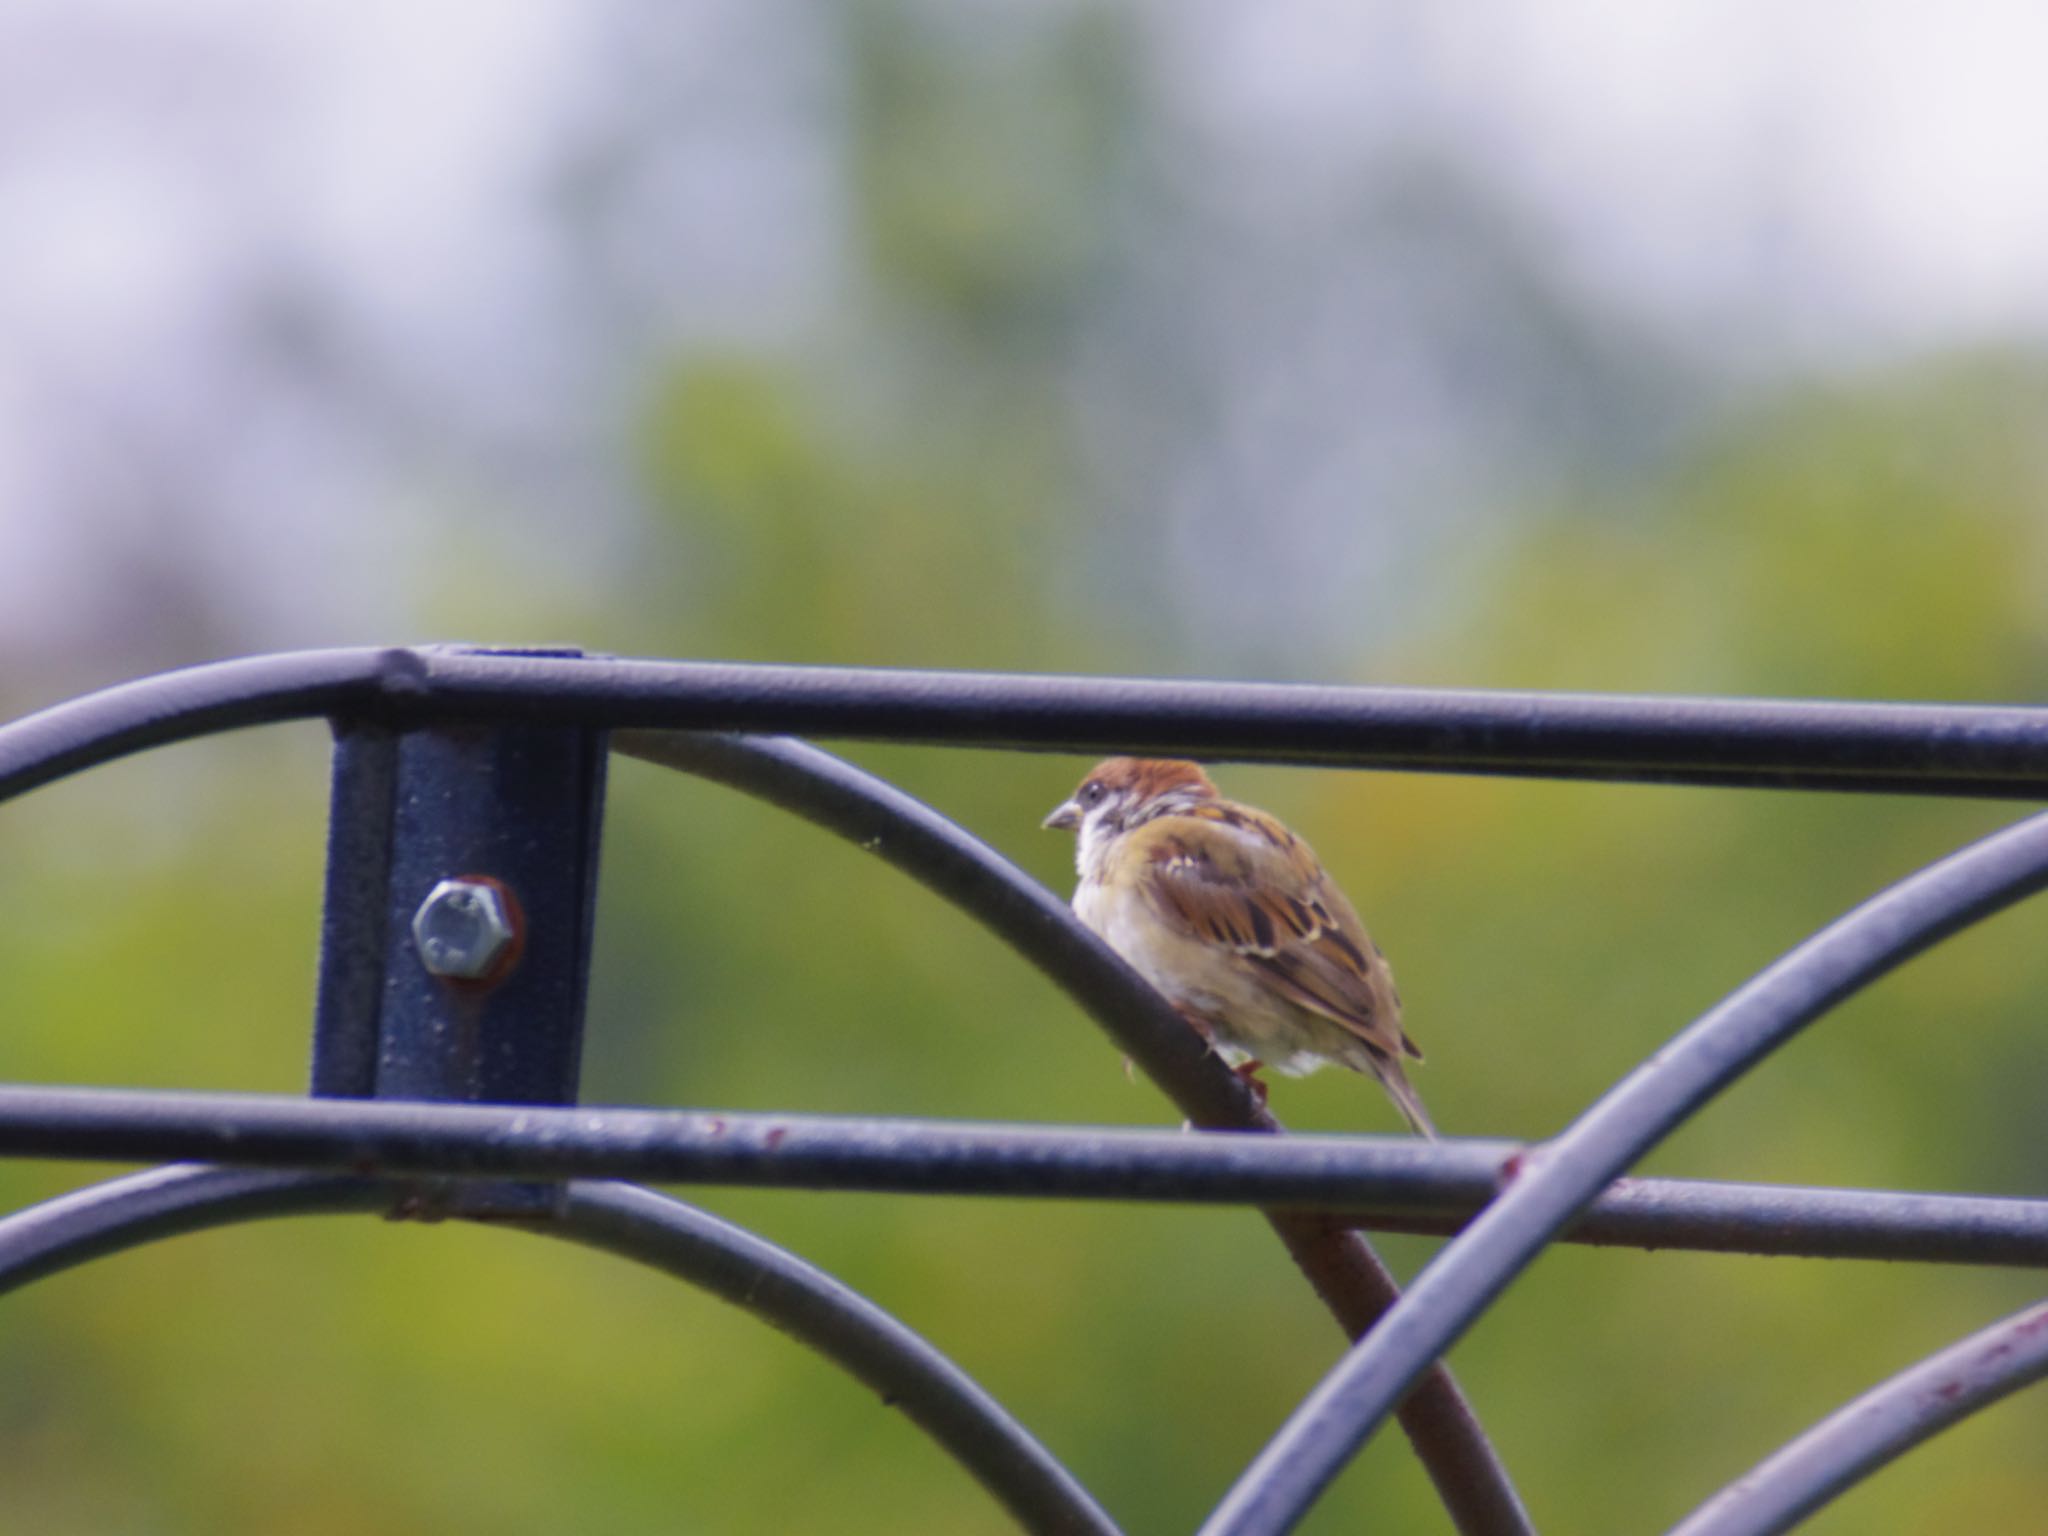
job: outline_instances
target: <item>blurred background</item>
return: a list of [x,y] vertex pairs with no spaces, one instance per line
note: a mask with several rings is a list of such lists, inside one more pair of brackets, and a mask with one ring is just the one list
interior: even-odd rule
[[[1505,3],[1485,10],[1321,0],[577,0],[278,8],[236,0],[31,0],[0,15],[0,717],[146,672],[262,649],[421,639],[564,642],[626,654],[1376,683],[2029,702],[2048,664],[2048,103],[2037,86],[2048,15],[2030,6]],[[909,1426],[784,1339],[659,1277],[503,1233],[321,1219],[181,1240],[10,1297],[0,1338],[0,1478],[13,1527],[41,1532],[998,1531],[1000,1518]],[[2020,813],[2016,807],[1235,768],[1224,787],[1277,810],[1315,842],[1390,952],[1429,1061],[1420,1088],[1451,1134],[1543,1136],[1743,977],[1875,888]],[[1177,1117],[1050,988],[966,922],[872,861],[734,796],[627,762],[615,768],[586,1087],[591,1101],[1161,1125]],[[1338,1335],[1253,1215],[707,1191],[702,1202],[796,1248],[903,1315],[1006,1401],[1134,1532],[1189,1530],[1341,1349]],[[177,748],[39,791],[0,813],[0,1079],[296,1092],[305,1067],[325,790],[325,733],[309,724]],[[1841,1399],[2033,1296],[2026,1275],[1582,1250],[1549,1254],[1453,1358],[1543,1526],[1657,1530]],[[1666,1174],[2041,1194],[2042,917],[2023,907],[1912,965],[1778,1056],[1654,1157]],[[2025,1396],[1942,1437],[1812,1523],[1822,1533],[2034,1529],[2048,1488],[2043,1401]],[[1066,889],[1071,844],[1036,827],[1086,764],[1059,758],[859,746],[851,752]],[[1305,1528],[1447,1529],[1402,1439],[1383,1433]],[[1395,1117],[1370,1085],[1331,1076],[1277,1087],[1274,1107],[1299,1129],[1391,1131]],[[106,1170],[2,1164],[7,1207]],[[1436,1244],[1386,1240],[1404,1274]]]

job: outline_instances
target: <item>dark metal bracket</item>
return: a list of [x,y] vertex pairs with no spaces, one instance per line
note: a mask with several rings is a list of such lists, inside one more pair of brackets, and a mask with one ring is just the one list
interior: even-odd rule
[[[322,1097],[461,1103],[568,1105],[576,1101],[593,929],[607,755],[606,732],[587,726],[479,723],[400,726],[349,718],[336,722],[327,875],[313,1045],[312,1092]],[[558,1185],[411,1185],[398,1206],[407,1215],[524,1213],[558,1198]]]

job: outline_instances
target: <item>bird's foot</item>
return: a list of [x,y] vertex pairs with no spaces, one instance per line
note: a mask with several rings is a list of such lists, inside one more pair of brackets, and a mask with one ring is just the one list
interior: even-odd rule
[[1248,1059],[1232,1069],[1233,1073],[1251,1092],[1260,1108],[1265,1108],[1268,1100],[1268,1085],[1256,1075],[1263,1065],[1258,1059]]

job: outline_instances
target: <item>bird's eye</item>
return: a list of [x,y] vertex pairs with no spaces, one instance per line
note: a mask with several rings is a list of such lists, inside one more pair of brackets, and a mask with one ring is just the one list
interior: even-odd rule
[[1105,785],[1098,781],[1092,781],[1084,785],[1080,793],[1080,798],[1083,804],[1091,807],[1101,802],[1106,793]]

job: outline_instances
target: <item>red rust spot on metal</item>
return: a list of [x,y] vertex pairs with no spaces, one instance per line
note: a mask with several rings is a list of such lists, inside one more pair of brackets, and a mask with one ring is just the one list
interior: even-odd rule
[[513,887],[496,877],[477,873],[466,873],[452,878],[489,887],[501,897],[512,934],[511,940],[483,976],[475,978],[439,978],[443,985],[458,993],[481,994],[494,989],[502,983],[522,960],[527,941],[528,921]]
[[1517,1150],[1509,1155],[1500,1166],[1497,1175],[1497,1183],[1504,1188],[1511,1184],[1520,1177],[1526,1166],[1526,1154],[1524,1150]]
[[769,1128],[764,1134],[764,1144],[771,1151],[777,1149],[787,1137],[789,1129],[785,1126],[777,1125]]

